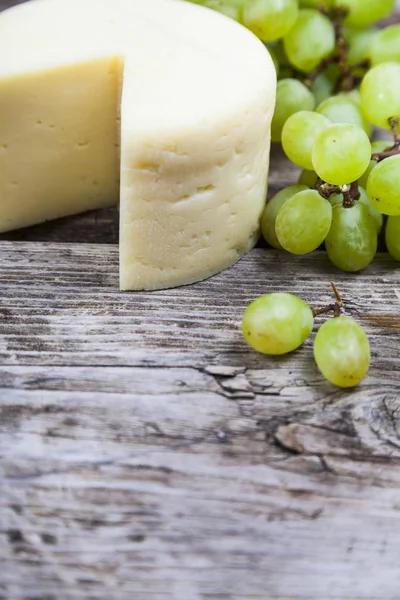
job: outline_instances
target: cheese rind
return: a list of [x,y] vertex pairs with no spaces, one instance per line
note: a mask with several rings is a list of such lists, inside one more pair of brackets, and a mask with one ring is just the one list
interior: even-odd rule
[[0,14],[0,55],[10,54],[10,61],[0,61],[0,225],[2,231],[113,203],[120,197],[120,268],[122,289],[157,289],[185,284],[202,279],[229,266],[252,247],[257,239],[261,212],[265,203],[270,141],[270,126],[275,98],[275,74],[273,64],[263,45],[249,31],[215,12],[178,0],[36,0]]

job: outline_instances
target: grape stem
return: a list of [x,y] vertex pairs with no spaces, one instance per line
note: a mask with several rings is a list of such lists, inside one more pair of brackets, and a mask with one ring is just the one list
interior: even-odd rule
[[400,154],[400,141],[394,144],[394,146],[383,151],[378,153],[374,153],[371,158],[375,161],[379,162],[385,159],[395,155]]
[[336,194],[343,194],[343,202],[342,204],[344,208],[351,208],[360,197],[361,196],[358,185],[358,181],[353,182],[350,186],[345,185],[341,186],[337,186],[331,185],[327,183],[320,179],[318,179],[314,187],[319,193],[323,198],[328,199],[331,195]]
[[400,119],[397,117],[393,117],[389,119],[389,123],[393,134],[394,140],[394,144],[383,150],[382,152],[374,153],[371,158],[376,161],[379,162],[384,159],[398,154],[400,153]]
[[334,312],[334,317],[340,316],[343,305],[343,300],[340,294],[337,289],[336,285],[332,281],[331,283],[332,288],[336,298],[336,302],[332,304],[328,305],[324,307],[313,309],[313,316],[321,315],[322,314],[326,314],[330,312]]
[[343,36],[343,22],[349,11],[347,8],[337,8],[330,10],[322,3],[319,7],[320,12],[330,19],[334,27],[336,43],[336,47],[332,54],[322,60],[315,70],[306,77],[303,81],[309,87],[311,88],[318,76],[322,74],[326,67],[332,64],[337,64],[339,71],[339,75],[335,90],[336,93],[340,91],[351,91],[361,82],[363,77],[360,73],[360,70],[370,68],[370,61],[367,59],[352,65],[347,65],[348,49],[348,45]]
[[[350,186],[350,189],[346,191],[347,192],[343,194],[344,198],[343,205],[344,207],[349,207],[354,206],[354,203],[359,200],[361,195],[358,184],[358,181],[353,181]],[[347,206],[346,205],[347,202]]]

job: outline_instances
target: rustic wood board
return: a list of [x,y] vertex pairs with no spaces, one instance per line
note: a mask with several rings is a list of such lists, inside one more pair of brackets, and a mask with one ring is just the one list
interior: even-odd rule
[[[119,293],[117,275],[118,210],[112,208],[0,236],[0,599],[9,600],[400,600],[400,266],[383,254],[361,275],[346,275],[330,265],[323,251],[300,259],[259,247],[234,267],[208,281],[171,291],[133,294]],[[330,280],[334,280],[345,298],[346,312],[360,320],[371,338],[372,368],[364,383],[350,392],[336,389],[323,380],[312,361],[312,337],[300,351],[278,360],[259,356],[245,346],[239,328],[244,307],[256,296],[276,290],[293,291],[317,307],[331,301]],[[289,169],[280,152],[274,152],[269,193],[296,180],[297,171]],[[0,0],[0,8],[13,3]]]
[[[400,556],[400,344],[400,286],[398,266],[382,254],[364,274],[355,277],[335,271],[322,252],[303,259],[286,259],[280,253],[258,248],[233,268],[206,282],[176,290],[155,293],[123,294],[117,290],[117,248],[113,245],[59,244],[36,242],[0,242],[0,367],[1,543],[0,597],[11,599],[125,598],[152,599],[360,599],[399,600]],[[374,364],[363,386],[344,393],[324,382],[312,361],[312,340],[290,357],[271,359],[251,353],[242,340],[239,327],[242,310],[253,297],[272,290],[291,290],[318,306],[330,300],[329,281],[334,278],[346,301],[347,311],[362,322],[371,338]]]

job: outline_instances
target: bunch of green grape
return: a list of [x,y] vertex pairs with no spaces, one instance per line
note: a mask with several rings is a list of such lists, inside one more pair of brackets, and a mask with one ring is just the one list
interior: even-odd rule
[[[400,258],[400,23],[382,28],[376,24],[395,10],[396,0],[189,0],[220,12],[238,21],[259,37],[271,54],[278,76],[276,106],[271,129],[272,142],[281,143],[288,158],[302,171],[297,185],[283,189],[267,203],[262,218],[262,231],[265,239],[271,246],[295,254],[307,254],[324,244],[331,262],[340,269],[351,272],[360,271],[369,265],[376,255],[380,231],[389,252],[396,261]],[[371,142],[377,127],[387,131],[387,138]]]
[[[271,355],[281,355],[289,353],[300,347],[307,339],[313,331],[315,314],[328,312],[332,306],[314,312],[300,297],[287,293],[270,293],[255,300],[247,307],[242,320],[242,332],[245,340],[253,349],[261,353]],[[351,317],[340,315],[341,298],[337,296],[340,301],[334,305],[333,309],[338,309],[336,317],[328,320],[319,328],[314,340],[314,358],[321,373],[327,380],[338,387],[347,388],[357,385],[367,374],[370,364],[370,347],[368,338],[361,326]]]

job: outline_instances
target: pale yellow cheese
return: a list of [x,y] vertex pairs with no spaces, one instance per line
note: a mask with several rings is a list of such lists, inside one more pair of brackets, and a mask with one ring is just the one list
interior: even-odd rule
[[202,279],[236,262],[256,241],[266,193],[271,120],[275,97],[275,74],[269,55],[261,43],[244,28],[215,12],[176,0],[36,0],[0,14],[0,230],[7,230],[81,211],[120,202],[121,217],[120,236],[121,289],[154,289],[179,285]]

